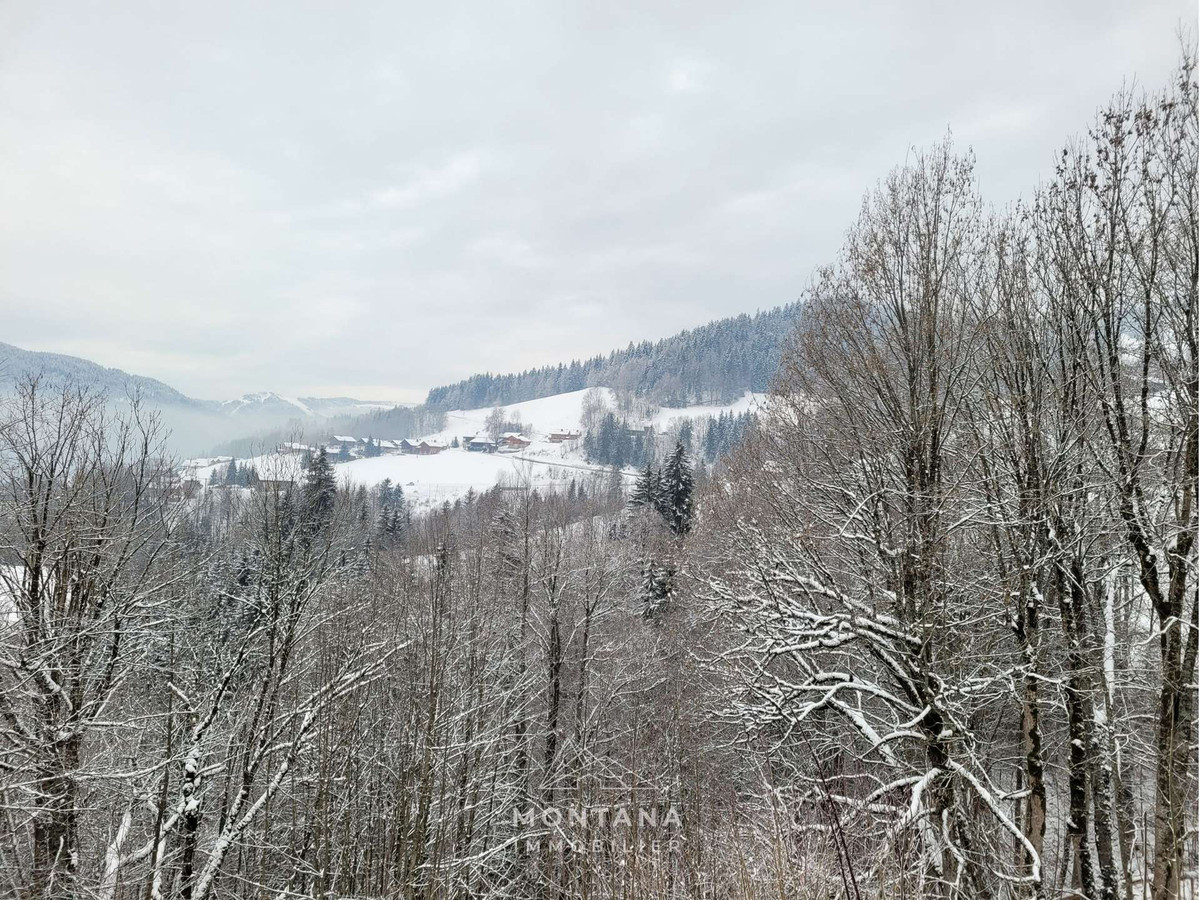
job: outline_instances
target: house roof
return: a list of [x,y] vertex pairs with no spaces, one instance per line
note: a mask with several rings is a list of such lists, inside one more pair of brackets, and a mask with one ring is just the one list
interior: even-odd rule
[[335,434],[331,437],[335,441],[343,443],[351,442],[354,443],[358,442],[358,438],[352,436],[340,435]]

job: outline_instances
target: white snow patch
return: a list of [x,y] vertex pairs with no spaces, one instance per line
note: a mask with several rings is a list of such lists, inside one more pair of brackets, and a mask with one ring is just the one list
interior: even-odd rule
[[[591,388],[503,406],[508,421],[517,421],[532,428],[531,439],[546,438],[550,432],[558,430],[580,431],[584,396],[592,390],[600,391],[611,409],[614,405],[613,392],[606,388]],[[424,437],[429,440],[435,440],[447,443],[457,437],[461,443],[464,436],[473,436],[485,430],[487,419],[494,407],[471,410],[452,410],[446,413],[446,423],[442,431]]]
[[[592,391],[599,391],[610,409],[616,406],[613,392],[606,388],[591,388],[503,406],[506,420],[522,423],[532,444],[515,452],[483,453],[450,446],[455,439],[463,446],[465,438],[484,432],[492,407],[447,412],[443,430],[410,440],[446,447],[441,453],[426,455],[388,454],[338,463],[331,454],[336,475],[344,484],[374,486],[388,479],[404,488],[405,494],[418,508],[427,508],[465,496],[468,491],[482,492],[501,482],[530,485],[544,491],[564,489],[573,478],[584,481],[608,469],[584,461],[581,441],[550,444],[548,435],[557,431],[582,432],[583,398]],[[749,393],[730,404],[660,409],[651,420],[656,430],[662,432],[679,419],[739,413],[758,408],[766,395]],[[271,454],[238,460],[239,465],[253,465],[261,478],[302,480],[301,459],[297,454]],[[181,477],[195,479],[207,486],[213,471],[227,469],[230,457],[191,459],[181,467]],[[637,474],[630,468],[623,473],[630,479]]]
[[661,432],[677,420],[710,417],[716,418],[722,414],[738,414],[763,408],[767,395],[762,393],[746,392],[741,398],[728,404],[718,405],[697,405],[685,407],[663,407],[651,419],[655,429]]

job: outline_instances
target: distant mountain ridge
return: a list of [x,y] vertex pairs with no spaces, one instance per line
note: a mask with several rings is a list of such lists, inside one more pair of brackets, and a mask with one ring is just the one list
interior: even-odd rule
[[778,367],[784,345],[798,322],[802,305],[799,301],[769,310],[720,319],[657,341],[645,341],[582,361],[577,360],[511,374],[475,374],[459,382],[430,389],[425,405],[436,410],[469,409],[516,403],[593,387],[604,387],[627,392],[665,406],[685,406],[696,403],[727,402],[750,392],[766,391]]
[[106,367],[86,359],[62,354],[26,350],[0,341],[0,392],[9,392],[21,377],[30,373],[39,374],[56,384],[68,382],[90,385],[107,393],[114,399],[137,392],[148,401],[190,406],[230,415],[268,410],[290,415],[321,418],[391,408],[394,403],[365,401],[347,397],[305,397],[293,398],[269,391],[248,393],[234,400],[211,401],[192,398],[157,379],[131,374],[119,369]]
[[238,399],[219,402],[220,410],[230,415],[244,414],[248,411],[258,412],[272,411],[293,416],[298,414],[305,417],[325,418],[388,409],[398,405],[393,403],[364,401],[346,397],[323,398],[319,397],[290,397],[271,392],[258,392],[244,395]]
[[312,397],[292,398],[272,392],[248,393],[234,400],[212,401],[193,398],[154,378],[132,374],[69,355],[28,350],[0,342],[0,396],[11,394],[20,380],[30,374],[40,375],[51,386],[72,383],[95,389],[106,395],[110,403],[123,404],[136,394],[146,405],[159,411],[165,424],[172,432],[170,447],[177,452],[194,453],[226,441],[274,430],[287,430],[289,424],[299,421],[310,426],[345,417],[377,414],[393,408],[395,404],[363,401],[346,397],[324,398]]
[[342,398],[292,397],[269,391],[248,393],[234,400],[212,401],[193,398],[160,381],[63,354],[27,350],[0,342],[0,396],[11,394],[18,380],[27,373],[41,373],[51,384],[71,382],[98,388],[117,404],[136,393],[160,414],[172,433],[171,450],[192,455],[220,447],[244,453],[261,441],[282,440],[300,431],[315,434],[331,430],[390,438],[413,437],[440,428],[441,414],[452,409],[472,410],[513,404],[601,386],[666,407],[729,403],[749,392],[760,393],[768,389],[786,343],[800,317],[800,302],[718,320],[656,341],[643,341],[605,355],[503,375],[477,373],[457,383],[431,389],[423,407]]
[[115,368],[109,368],[82,358],[62,354],[26,350],[0,341],[0,393],[9,393],[20,379],[29,374],[39,374],[55,384],[74,383],[95,387],[117,399],[137,392],[148,401],[203,408],[206,402],[193,399],[162,382],[145,376],[134,375]]

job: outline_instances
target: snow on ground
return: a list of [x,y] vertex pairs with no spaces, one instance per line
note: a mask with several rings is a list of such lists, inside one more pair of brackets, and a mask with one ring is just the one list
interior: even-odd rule
[[[464,496],[469,491],[482,492],[501,482],[508,484],[528,484],[544,492],[566,488],[573,478],[586,481],[595,473],[607,471],[602,467],[588,465],[563,446],[537,441],[520,454],[469,452],[461,448],[449,448],[435,455],[387,455],[334,463],[334,470],[339,481],[350,486],[375,486],[387,478],[403,488],[406,496],[418,509],[432,507]],[[254,466],[262,478],[284,478],[300,482],[302,478],[300,454],[267,454],[237,461],[242,466]],[[214,470],[221,477],[230,462],[227,458],[190,460],[181,467],[181,476],[207,486]]]
[[180,467],[180,476],[184,479],[194,479],[207,486],[214,470],[219,469],[226,470],[232,457],[226,456],[203,457],[186,460]]
[[[299,481],[303,475],[302,457],[299,453],[284,454],[272,453],[248,458],[237,458],[239,468],[253,465],[261,479]],[[179,468],[179,476],[185,480],[193,479],[200,482],[202,486],[208,486],[215,471],[219,480],[223,478],[233,457],[223,456],[187,460]]]
[[572,478],[587,479],[602,468],[584,466],[574,460],[560,466],[551,455],[536,459],[510,454],[491,454],[471,452],[458,448],[451,448],[435,455],[390,455],[336,464],[335,469],[339,479],[349,484],[375,485],[387,478],[404,489],[406,497],[419,508],[436,506],[444,501],[461,497],[471,490],[482,492],[501,482],[513,485],[528,484],[544,492],[567,487]]
[[[553,445],[547,438],[553,430],[581,431],[583,399],[588,389],[504,406],[507,419],[530,427],[531,445],[516,453],[477,453],[449,446],[452,441],[483,432],[492,408],[449,411],[443,430],[421,438],[448,448],[434,455],[386,455],[335,463],[335,472],[343,484],[373,486],[387,479],[402,487],[410,501],[420,510],[462,497],[469,491],[481,492],[500,482],[531,485],[544,491],[565,488],[573,478],[585,480],[607,469],[585,462],[580,441]],[[732,404],[660,409],[651,419],[657,431],[666,430],[675,420],[742,412],[758,407],[765,395],[748,393]],[[269,454],[239,461],[239,465],[253,465],[262,478],[302,479],[300,454]],[[183,478],[194,478],[206,486],[213,472],[226,470],[231,457],[189,459],[180,470]],[[609,407],[615,405],[612,391],[599,387]],[[636,473],[630,468],[625,474],[632,479]]]
[[[560,429],[580,430],[583,401],[584,396],[591,390],[599,390],[610,407],[614,405],[612,391],[606,388],[596,388],[565,393],[503,406],[507,419],[531,426],[534,432],[532,437],[544,438],[552,431]],[[461,441],[464,436],[473,436],[485,430],[487,418],[492,411],[491,407],[474,410],[453,410],[446,413],[446,421],[444,429],[436,434],[423,436],[427,439],[447,443],[456,437]]]
[[11,589],[20,585],[22,573],[22,567],[15,565],[0,566],[0,626],[17,622],[16,590]]
[[656,430],[661,431],[665,429],[675,420],[691,418],[717,417],[723,413],[739,414],[761,408],[766,399],[767,394],[747,392],[740,398],[730,404],[712,405],[699,405],[675,408],[663,407],[651,419]]

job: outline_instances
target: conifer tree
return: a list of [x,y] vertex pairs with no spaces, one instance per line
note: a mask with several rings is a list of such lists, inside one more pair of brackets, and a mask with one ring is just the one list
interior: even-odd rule
[[382,507],[376,523],[376,533],[382,545],[387,546],[387,541],[393,533],[393,515],[392,510],[387,506]]
[[693,477],[689,461],[682,443],[678,442],[664,468],[661,480],[661,500],[660,511],[674,533],[678,535],[686,534],[690,530],[692,517],[692,507]]
[[673,582],[674,570],[669,566],[660,564],[650,557],[643,564],[641,577],[636,598],[641,608],[641,614],[647,618],[653,618],[662,611],[664,604],[668,601],[673,590]]
[[336,495],[336,481],[332,465],[323,447],[314,459],[306,474],[304,489],[305,516],[313,530],[318,530],[332,520]]
[[718,455],[718,445],[717,440],[718,436],[716,424],[716,420],[710,417],[705,431],[704,446],[704,456],[710,461],[715,460]]
[[411,512],[401,486],[397,485],[394,489],[392,495],[392,533],[394,538],[398,539],[403,537],[407,532],[411,524]]
[[629,506],[659,509],[661,498],[661,475],[649,462],[640,474],[629,499]]

